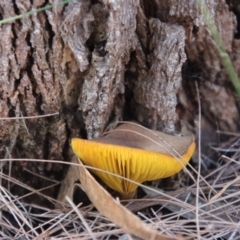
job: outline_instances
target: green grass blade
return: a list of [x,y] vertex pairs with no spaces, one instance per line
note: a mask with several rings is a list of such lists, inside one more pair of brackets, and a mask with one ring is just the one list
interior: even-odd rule
[[222,40],[219,34],[213,18],[212,17],[205,3],[201,0],[196,0],[197,3],[201,9],[203,14],[204,21],[206,24],[210,32],[212,37],[216,44],[217,49],[223,65],[227,72],[238,95],[239,97],[240,95],[240,82],[237,74],[234,68],[231,60],[222,42]]
[[37,13],[53,8],[53,7],[63,5],[72,1],[74,0],[65,0],[61,2],[55,4],[47,5],[44,7],[40,8],[27,12],[23,14],[18,15],[8,18],[1,20],[0,21],[0,25],[3,25],[1,24],[12,22],[12,21],[20,19],[24,17],[27,17],[36,13]]

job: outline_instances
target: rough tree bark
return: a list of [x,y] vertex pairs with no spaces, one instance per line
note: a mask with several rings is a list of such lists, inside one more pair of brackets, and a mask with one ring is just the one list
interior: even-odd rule
[[[187,122],[193,124],[197,117],[196,81],[198,84],[201,95],[204,129],[211,129],[205,137],[210,138],[213,130],[217,127],[222,130],[235,131],[239,129],[239,100],[226,73],[221,64],[215,45],[205,25],[200,9],[194,1],[158,0],[149,1],[145,0],[76,0],[66,5],[54,7],[50,10],[1,25],[0,32],[0,117],[35,116],[59,112],[59,116],[21,120],[0,120],[0,158],[8,157],[68,160],[70,154],[68,140],[73,136],[93,138],[102,133],[109,122],[120,120],[136,120],[148,127],[172,133],[183,130]],[[240,16],[240,6],[238,1],[207,0],[206,3],[215,21],[225,46],[240,76],[240,44],[237,20]],[[13,164],[12,175],[36,188],[45,186],[49,183],[22,172],[24,167],[29,168],[33,171],[57,179],[63,179],[63,166],[44,163],[39,164],[21,162]],[[48,1],[36,0],[20,0],[16,1],[0,0],[0,18],[3,19],[60,1]],[[54,195],[54,191],[48,194]]]

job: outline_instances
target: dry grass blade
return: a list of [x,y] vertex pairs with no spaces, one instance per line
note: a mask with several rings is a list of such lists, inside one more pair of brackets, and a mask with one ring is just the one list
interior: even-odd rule
[[[199,153],[198,162],[198,166],[197,183],[197,187],[196,203],[196,219],[197,231],[198,239],[200,240],[200,233],[199,216],[199,197],[200,189],[199,185],[201,173],[201,160],[202,162],[201,153],[201,125],[199,125],[198,130],[199,139],[198,146],[198,155]],[[195,86],[196,84],[196,89],[198,101],[199,113],[199,122],[201,122],[201,106],[200,95],[197,83],[196,81]]]
[[92,232],[92,231],[88,224],[79,210],[77,206],[75,206],[71,199],[68,197],[66,197],[67,200],[72,207],[75,211],[84,225],[86,229],[90,235],[93,240],[96,240],[96,238]]
[[235,183],[240,180],[240,176],[239,176],[236,178],[232,181],[231,181],[225,185],[221,191],[220,191],[214,196],[209,200],[212,201],[213,201],[219,198],[227,189],[228,188]]

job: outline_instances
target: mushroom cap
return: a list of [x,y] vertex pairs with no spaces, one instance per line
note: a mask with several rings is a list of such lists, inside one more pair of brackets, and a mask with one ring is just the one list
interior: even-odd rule
[[[84,164],[116,174],[139,183],[168,177],[173,175],[179,172],[186,166],[195,150],[195,142],[193,136],[186,136],[182,137],[169,135],[161,132],[147,129],[139,125],[131,123],[123,124],[99,138],[90,140],[85,140],[77,138],[72,138],[71,145],[74,152],[81,160]],[[103,172],[95,170],[90,170],[95,174],[108,186],[122,194],[130,194],[135,191],[138,185],[113,175]]]

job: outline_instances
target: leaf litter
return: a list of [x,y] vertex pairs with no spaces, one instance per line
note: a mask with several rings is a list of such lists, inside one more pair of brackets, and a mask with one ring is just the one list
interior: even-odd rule
[[[132,229],[127,229],[114,219],[110,219],[112,214],[118,216],[116,209],[113,214],[105,201],[113,201],[119,207],[129,210],[131,214],[137,214],[142,224],[146,224],[148,230],[150,227],[152,233],[163,234],[176,239],[180,237],[188,239],[198,238],[195,220],[196,220],[196,198],[197,184],[199,184],[200,191],[199,195],[198,218],[200,229],[200,234],[203,239],[238,239],[240,227],[240,200],[239,191],[240,183],[238,174],[240,169],[239,158],[239,151],[229,153],[223,150],[227,147],[231,147],[234,143],[235,148],[239,147],[238,137],[233,136],[234,140],[230,139],[229,141],[222,144],[224,148],[218,147],[221,154],[218,160],[222,162],[214,169],[209,169],[208,175],[200,176],[199,183],[194,182],[176,190],[166,191],[151,187],[146,190],[147,196],[128,200],[121,200],[122,206],[108,194],[105,200],[104,211],[95,203],[83,207],[80,202],[75,208],[71,206],[65,197],[67,195],[72,200],[74,188],[79,187],[76,183],[78,171],[85,171],[76,160],[71,163],[71,168],[75,170],[75,174],[72,172],[65,187],[68,191],[63,194],[59,201],[49,197],[42,193],[45,189],[35,190],[15,179],[1,172],[1,177],[2,181],[6,181],[20,186],[29,190],[29,193],[20,197],[12,195],[4,185],[0,187],[1,225],[1,237],[5,239],[19,238],[30,239],[41,239],[51,237],[55,239],[92,239],[92,235],[97,239],[120,239],[121,235],[127,237],[126,232],[135,233]],[[58,206],[54,209],[46,208],[34,204],[26,203],[23,199],[32,194],[37,194],[40,198],[45,198],[56,206]],[[97,183],[90,174],[86,172],[81,176],[86,178],[81,183],[86,182],[85,191],[88,184],[90,176],[95,185]],[[99,201],[99,194],[95,194],[95,202],[104,202],[106,192],[100,187],[104,192]],[[135,183],[142,187],[142,189],[146,189],[146,185]],[[85,225],[79,216],[79,212],[85,220]],[[190,170],[192,175],[196,177],[196,173]],[[53,164],[58,164],[62,162],[52,161]],[[57,184],[53,181],[49,187]],[[130,235],[133,239],[137,239],[134,235]],[[11,159],[16,160],[21,161],[21,159]],[[88,231],[85,229],[88,225]],[[60,191],[64,192],[63,188]]]

